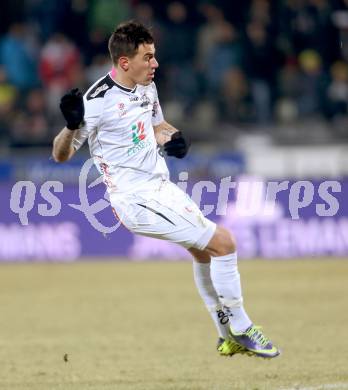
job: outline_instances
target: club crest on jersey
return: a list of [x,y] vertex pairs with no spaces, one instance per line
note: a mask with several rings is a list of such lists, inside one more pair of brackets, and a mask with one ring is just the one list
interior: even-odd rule
[[141,97],[141,102],[142,100],[141,107],[147,109],[149,105],[151,102],[148,96],[144,93]]
[[133,145],[132,147],[128,149],[128,156],[136,154],[138,152],[151,144],[150,141],[146,140],[146,138],[145,127],[144,122],[140,121],[135,124],[133,124],[131,128],[132,134],[132,139]]

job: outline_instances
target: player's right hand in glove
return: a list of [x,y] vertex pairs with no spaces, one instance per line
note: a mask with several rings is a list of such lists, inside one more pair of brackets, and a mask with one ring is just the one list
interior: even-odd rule
[[84,121],[84,113],[85,113],[82,93],[76,88],[75,88],[61,98],[60,104],[60,108],[63,115],[67,123],[66,126],[69,130],[75,130],[79,128],[83,125]]
[[186,140],[185,139],[182,134],[181,131],[177,131],[179,132],[175,132],[171,137],[171,140],[167,142],[163,145],[163,148],[165,152],[168,156],[172,156],[176,157],[180,159],[186,156],[190,146],[190,143]]

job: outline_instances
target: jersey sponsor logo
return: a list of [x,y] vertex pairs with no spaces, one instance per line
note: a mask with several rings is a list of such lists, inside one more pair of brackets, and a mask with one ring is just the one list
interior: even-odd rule
[[103,91],[104,91],[109,88],[108,84],[103,84],[103,85],[97,88],[90,96],[91,98],[95,98],[97,95]]
[[125,115],[126,115],[127,112],[125,104],[122,102],[118,103],[117,105],[119,117],[121,117]]
[[132,139],[133,145],[132,147],[128,149],[128,156],[136,154],[136,153],[145,148],[151,144],[150,141],[146,140],[146,138],[145,127],[144,122],[140,121],[135,124],[133,124],[131,128],[132,132]]
[[130,102],[139,101],[139,97],[137,96],[131,96],[129,99]]
[[145,130],[144,126],[144,122],[141,122],[141,121],[132,126],[132,140],[134,144],[138,144],[138,143],[146,138]]

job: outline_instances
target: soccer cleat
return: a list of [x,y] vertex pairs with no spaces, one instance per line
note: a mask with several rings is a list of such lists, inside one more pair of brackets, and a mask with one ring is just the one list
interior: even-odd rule
[[244,347],[248,351],[253,353],[253,355],[265,358],[273,358],[280,355],[280,350],[274,346],[270,340],[262,333],[261,327],[252,324],[245,332],[239,333],[233,333],[232,327],[230,329],[231,335],[235,341],[235,342]]
[[221,337],[219,337],[217,344],[217,350],[221,356],[232,356],[237,353],[251,355],[254,353],[249,352],[246,348],[241,345],[230,339],[225,339]]

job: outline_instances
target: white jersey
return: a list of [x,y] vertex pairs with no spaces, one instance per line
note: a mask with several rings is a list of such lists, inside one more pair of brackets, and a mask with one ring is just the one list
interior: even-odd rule
[[118,84],[107,74],[92,85],[84,95],[85,117],[85,125],[77,131],[73,143],[74,149],[78,150],[87,138],[91,154],[99,172],[103,174],[109,193],[131,192],[140,187],[156,179],[161,180],[169,179],[169,173],[165,160],[159,152],[158,146],[155,138],[153,126],[160,124],[164,120],[158,98],[156,87],[154,82],[147,86],[138,85],[133,89],[126,88]]

